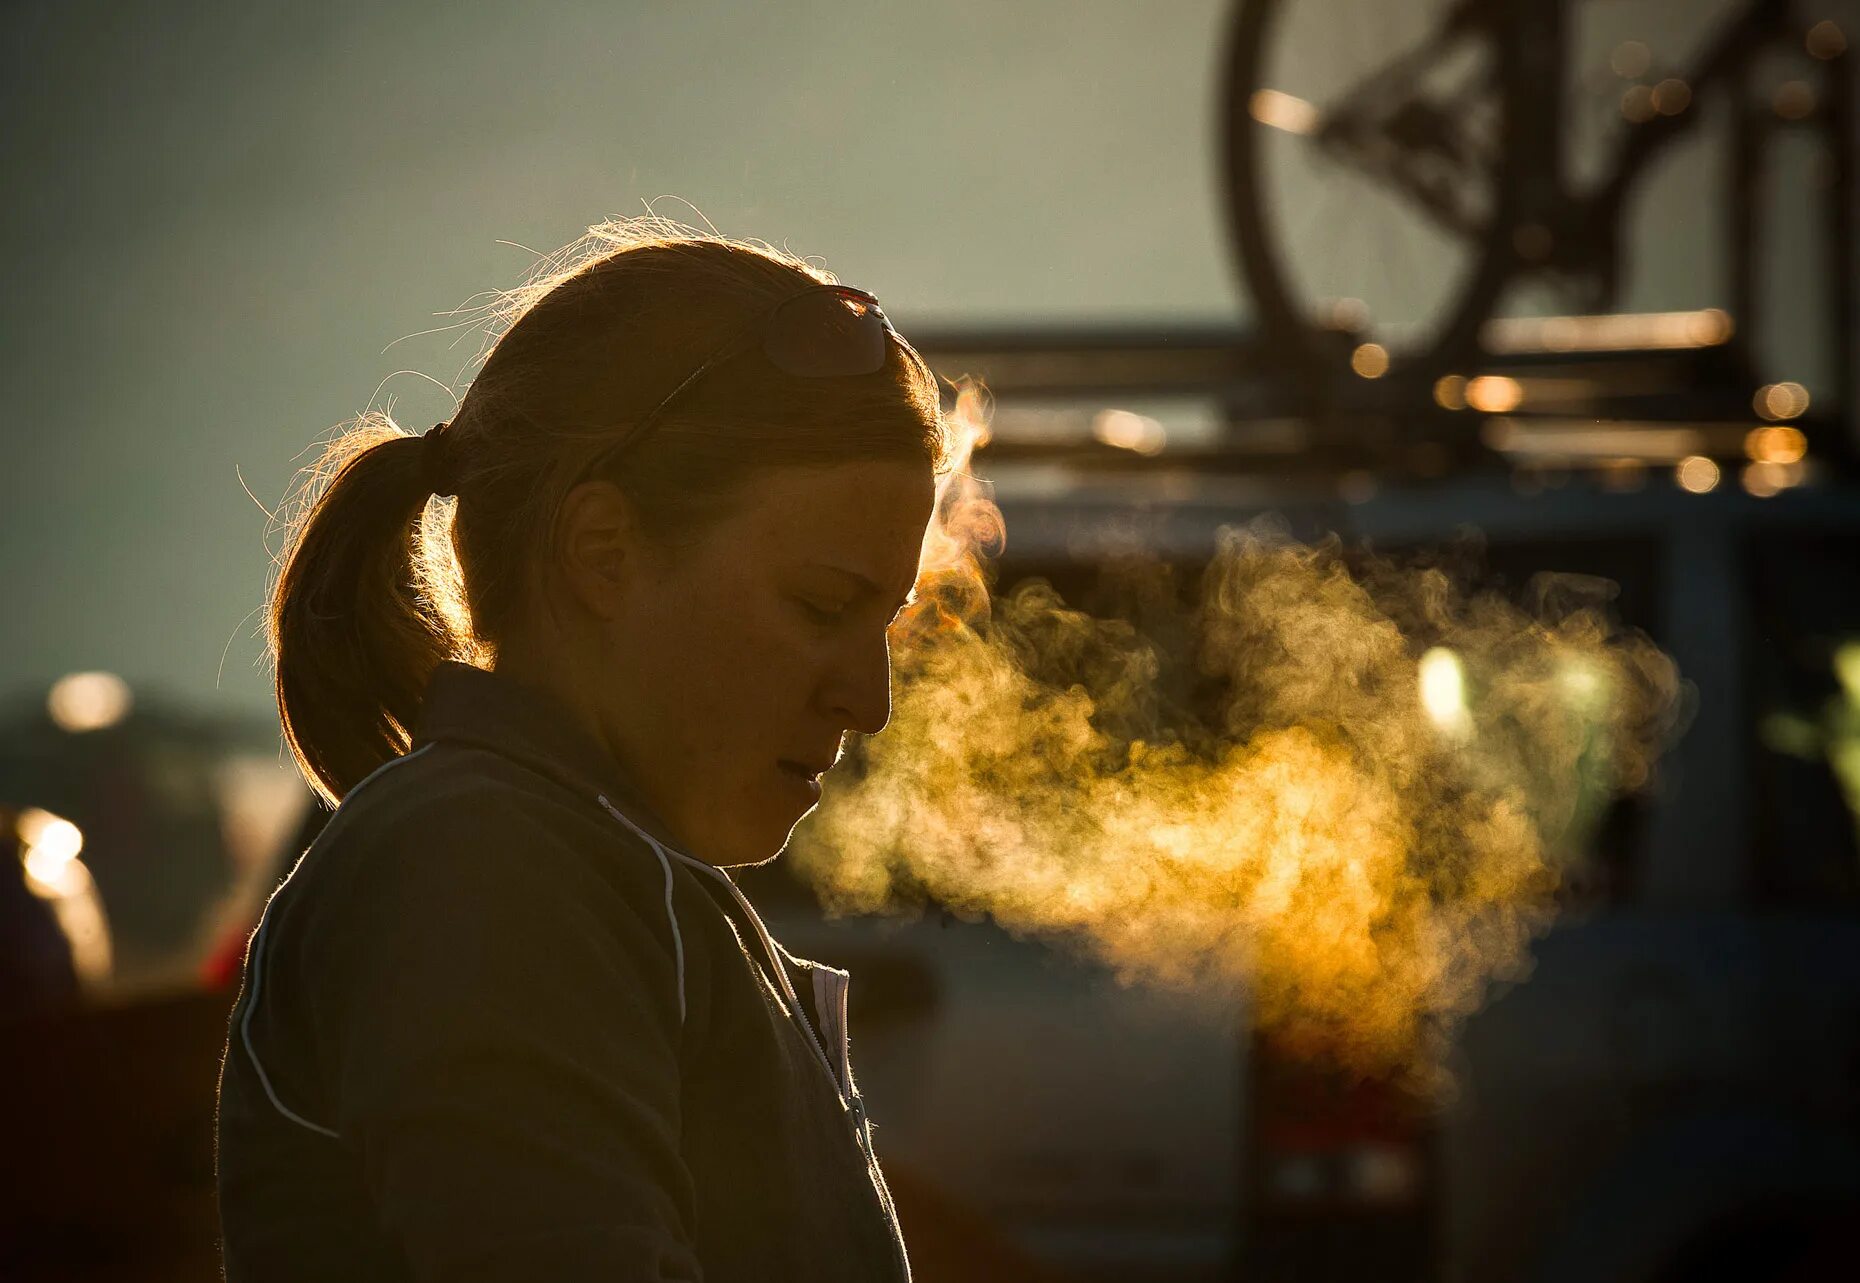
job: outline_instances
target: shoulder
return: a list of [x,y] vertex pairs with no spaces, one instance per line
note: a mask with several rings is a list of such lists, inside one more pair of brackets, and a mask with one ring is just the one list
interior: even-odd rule
[[606,816],[595,799],[490,750],[435,742],[391,762],[355,787],[304,857],[297,874],[344,885],[476,879],[504,880],[523,885],[558,885],[592,879],[623,888],[632,882],[653,883],[660,871],[656,856],[645,843]]
[[[521,829],[542,836],[559,832],[577,833],[590,828],[605,834],[597,799],[580,794],[563,782],[486,748],[433,741],[384,765],[352,789],[329,823],[331,840],[399,836],[407,830],[462,829],[488,826],[505,833]],[[627,835],[616,832],[610,835],[617,840]]]

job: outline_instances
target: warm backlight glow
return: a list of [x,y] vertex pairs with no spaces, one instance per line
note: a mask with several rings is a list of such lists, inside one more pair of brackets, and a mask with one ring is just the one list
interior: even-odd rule
[[18,815],[17,828],[23,846],[21,859],[30,882],[39,893],[47,895],[63,894],[76,875],[74,869],[83,846],[82,832],[70,821],[36,808],[29,808]]
[[1719,308],[1688,311],[1535,317],[1500,317],[1486,322],[1481,329],[1481,341],[1488,351],[1500,354],[1591,351],[1673,350],[1719,345],[1729,340],[1734,329],[1730,315]]
[[1768,498],[1800,484],[1805,476],[1805,467],[1799,462],[1754,461],[1745,466],[1741,474],[1741,483],[1747,492],[1759,498]]
[[83,984],[94,985],[109,980],[113,965],[113,951],[106,918],[90,872],[79,857],[83,847],[83,834],[73,822],[38,808],[26,808],[15,819],[25,886],[32,894],[49,904],[56,922],[69,947],[73,966]]
[[1249,101],[1249,113],[1259,124],[1300,135],[1314,133],[1321,121],[1320,113],[1314,105],[1293,95],[1274,89],[1261,89],[1254,92]]
[[1675,469],[1675,479],[1681,488],[1696,494],[1708,493],[1717,487],[1721,478],[1720,467],[1711,458],[1695,455],[1680,460]]
[[1466,406],[1481,412],[1503,414],[1516,409],[1523,402],[1523,388],[1517,379],[1505,376],[1480,376],[1469,381],[1463,389]]
[[1451,650],[1444,647],[1433,647],[1421,656],[1418,667],[1420,701],[1428,717],[1441,731],[1453,735],[1463,735],[1471,730],[1470,714],[1466,702],[1464,671],[1458,656]]
[[1795,382],[1780,382],[1765,385],[1757,390],[1752,399],[1753,408],[1758,415],[1767,420],[1785,420],[1797,418],[1806,413],[1812,403],[1808,391],[1802,384]]
[[1578,461],[1617,465],[1635,461],[1675,463],[1708,447],[1700,429],[1640,421],[1601,421],[1590,419],[1563,418],[1522,420],[1506,416],[1494,416],[1481,425],[1481,439],[1493,449],[1515,457],[1537,459],[1546,463]]
[[1146,455],[1153,455],[1162,451],[1166,444],[1166,431],[1158,420],[1126,410],[1113,409],[1100,412],[1093,421],[1093,435],[1104,444]]
[[1382,345],[1375,343],[1364,343],[1354,348],[1351,358],[1351,366],[1354,373],[1363,378],[1372,379],[1378,378],[1387,373],[1390,365],[1390,359],[1387,351]]
[[1746,453],[1753,462],[1777,464],[1793,464],[1803,459],[1807,452],[1807,438],[1799,428],[1781,424],[1754,429],[1747,434],[1745,442]]
[[79,672],[59,679],[52,687],[47,699],[48,713],[56,725],[68,732],[82,732],[103,729],[120,722],[127,714],[132,704],[131,692],[126,682],[115,674],[104,672]]

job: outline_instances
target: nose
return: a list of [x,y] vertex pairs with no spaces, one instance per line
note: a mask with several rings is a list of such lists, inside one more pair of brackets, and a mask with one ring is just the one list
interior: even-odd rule
[[847,729],[866,735],[878,734],[888,724],[891,708],[891,666],[887,635],[881,631],[875,638],[865,637],[847,651],[836,665],[829,689],[829,702],[836,718]]

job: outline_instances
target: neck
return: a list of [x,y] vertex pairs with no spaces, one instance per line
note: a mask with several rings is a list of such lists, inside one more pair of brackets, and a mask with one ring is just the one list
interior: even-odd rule
[[661,806],[648,794],[641,768],[612,730],[599,695],[612,684],[612,664],[597,665],[568,646],[556,647],[505,644],[499,647],[492,671],[548,699],[588,737],[606,751],[619,768],[619,783],[631,796],[616,795],[615,800],[638,812],[636,818],[675,846],[685,845],[667,826]]

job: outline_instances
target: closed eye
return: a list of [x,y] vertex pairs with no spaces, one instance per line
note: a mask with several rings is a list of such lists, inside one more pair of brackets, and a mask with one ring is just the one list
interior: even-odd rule
[[817,622],[825,624],[838,622],[845,615],[845,606],[841,604],[822,604],[804,597],[798,597],[797,601],[808,615]]

